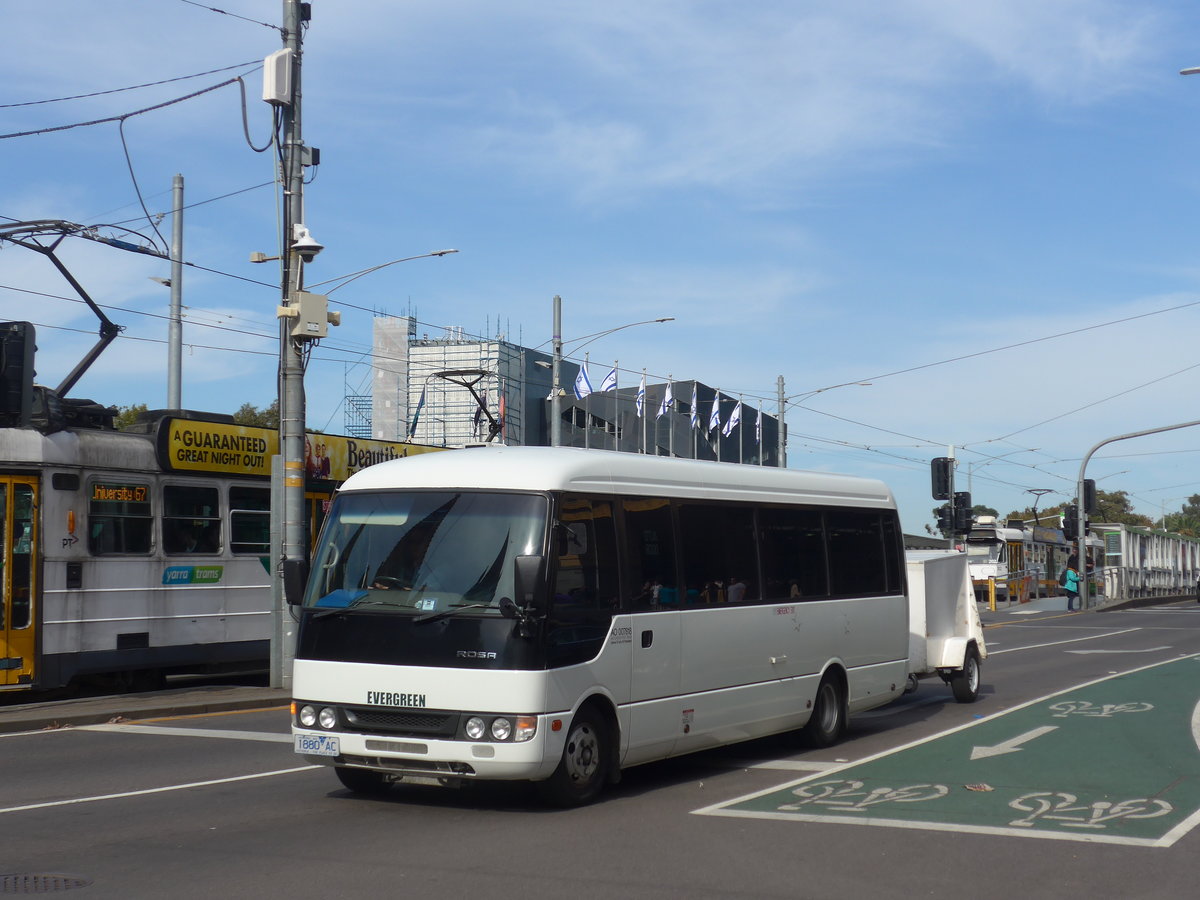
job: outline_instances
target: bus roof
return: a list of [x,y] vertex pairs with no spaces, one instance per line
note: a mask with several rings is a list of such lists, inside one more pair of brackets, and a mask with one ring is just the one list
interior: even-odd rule
[[383,462],[358,472],[343,484],[341,491],[378,490],[404,488],[485,489],[529,491],[557,490],[624,495],[733,500],[763,503],[782,502],[895,509],[894,495],[882,481],[850,476],[748,465],[677,459],[622,452],[575,448],[486,446]]

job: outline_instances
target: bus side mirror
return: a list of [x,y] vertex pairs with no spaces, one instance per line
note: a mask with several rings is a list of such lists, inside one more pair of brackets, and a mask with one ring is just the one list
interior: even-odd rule
[[288,605],[297,606],[302,603],[308,575],[308,561],[303,558],[288,558],[283,561],[282,567],[283,587],[284,597]]
[[538,588],[541,577],[543,558],[535,555],[515,556],[514,585],[515,601],[517,606],[528,609],[536,608]]

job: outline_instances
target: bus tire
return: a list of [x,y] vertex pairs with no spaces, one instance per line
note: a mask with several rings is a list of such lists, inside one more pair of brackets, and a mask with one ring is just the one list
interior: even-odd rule
[[345,788],[355,793],[371,795],[378,795],[384,793],[388,789],[390,782],[389,776],[384,773],[360,768],[338,766],[334,768],[338,779]]
[[599,794],[607,780],[611,757],[607,724],[604,718],[594,706],[584,706],[575,716],[570,725],[560,762],[551,777],[537,786],[543,800],[552,805],[562,807],[578,806],[592,802]]
[[822,679],[817,691],[809,721],[802,730],[803,739],[810,747],[821,748],[832,746],[840,739],[845,729],[847,716],[844,693],[840,681],[831,674],[826,674]]
[[953,673],[950,679],[950,683],[955,700],[960,703],[973,703],[978,697],[981,680],[981,667],[977,649],[973,645],[968,648],[965,656],[962,669]]

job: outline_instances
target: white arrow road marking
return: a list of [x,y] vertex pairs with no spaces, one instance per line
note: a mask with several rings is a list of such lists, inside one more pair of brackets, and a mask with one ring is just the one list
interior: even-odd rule
[[1200,703],[1198,703],[1193,712],[1191,723],[1192,734],[1198,749],[1200,749]]
[[1109,650],[1103,649],[1069,650],[1063,652],[1074,654],[1126,654],[1156,652],[1172,648],[1169,646],[1161,646],[1159,647],[1140,649],[1113,649]]
[[992,746],[974,746],[970,759],[973,760],[1017,752],[1023,749],[1020,745],[1050,732],[1057,730],[1058,726],[1042,726]]

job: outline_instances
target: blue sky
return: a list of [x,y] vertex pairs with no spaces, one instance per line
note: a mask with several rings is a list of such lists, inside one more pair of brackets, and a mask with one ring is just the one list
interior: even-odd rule
[[[306,192],[306,223],[326,249],[306,272],[310,284],[435,249],[459,248],[459,255],[399,263],[337,290],[344,321],[314,352],[307,379],[310,427],[344,430],[343,395],[367,391],[371,310],[415,314],[431,337],[450,325],[536,347],[550,338],[553,294],[562,295],[565,339],[666,315],[675,322],[623,330],[589,345],[596,381],[615,358],[628,370],[702,381],[774,409],[776,377],[785,377],[790,466],[881,477],[896,490],[906,531],[932,522],[927,461],[956,446],[959,485],[1002,513],[1031,503],[1030,489],[1051,489],[1043,508],[1072,494],[1081,456],[1101,439],[1199,418],[1200,233],[1194,214],[1200,189],[1200,78],[1180,77],[1179,68],[1200,64],[1200,32],[1191,3],[1106,0],[898,0],[894,2],[613,2],[586,4],[317,0],[304,45],[304,137],[323,160]],[[169,209],[171,176],[184,174],[189,206],[185,227],[185,278],[184,405],[221,412],[270,403],[275,393],[275,290],[240,279],[272,282],[278,270],[246,261],[279,246],[273,188],[271,158],[246,146],[236,86],[125,120],[128,163],[116,123],[0,140],[0,219],[119,223],[149,234],[129,169],[152,213]],[[224,0],[221,14],[185,0],[128,0],[110,5],[51,0],[8,9],[0,63],[6,105],[111,90],[260,60],[279,47],[279,1]],[[73,392],[107,404],[166,404],[166,353],[167,263],[72,239],[60,255],[124,333]],[[40,255],[9,245],[0,248],[0,317],[39,324],[39,381],[56,385],[95,338],[95,320]],[[1088,469],[1104,489],[1130,491],[1137,510],[1155,518],[1200,490],[1200,428],[1102,449]],[[121,115],[216,84],[237,71],[67,102],[4,107],[0,133],[22,132]],[[257,71],[246,76],[250,138],[261,146],[271,126]]]

